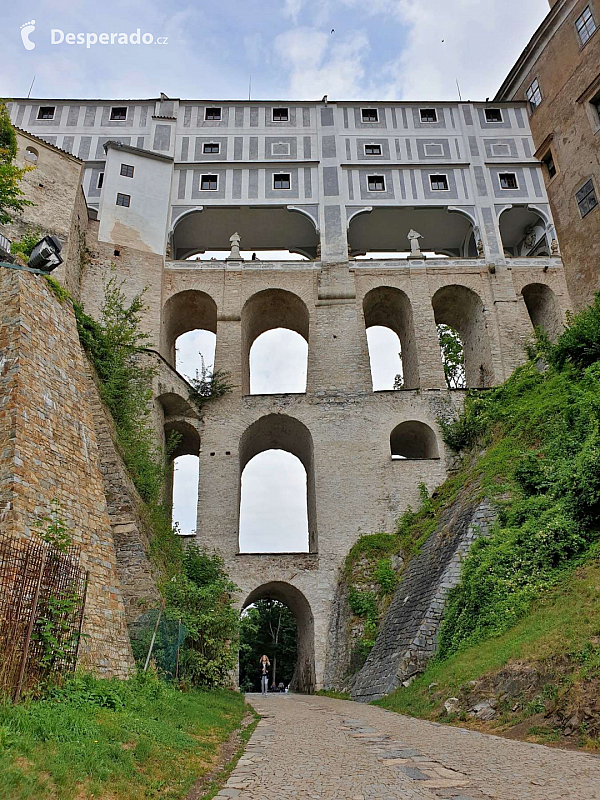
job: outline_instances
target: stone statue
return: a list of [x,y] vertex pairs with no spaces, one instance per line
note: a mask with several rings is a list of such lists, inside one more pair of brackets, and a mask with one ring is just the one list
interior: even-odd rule
[[231,252],[226,260],[233,260],[237,261],[242,259],[240,252],[240,246],[241,238],[237,232],[234,232],[230,238],[231,248]]
[[524,247],[527,252],[531,250],[535,246],[537,239],[535,228],[531,227],[525,230],[525,236],[523,242]]
[[559,253],[559,248],[557,239],[553,238],[551,241],[551,255],[556,257]]
[[483,256],[484,254],[484,246],[483,242],[480,238],[477,242],[477,253],[479,257]]
[[419,239],[423,237],[421,234],[412,229],[411,229],[408,234],[407,238],[409,239],[411,247],[411,252],[409,258],[422,258],[423,256],[420,250],[419,243]]

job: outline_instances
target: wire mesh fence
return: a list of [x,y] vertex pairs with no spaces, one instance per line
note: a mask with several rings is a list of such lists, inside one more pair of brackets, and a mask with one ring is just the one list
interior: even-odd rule
[[165,679],[176,680],[180,677],[181,661],[185,639],[188,632],[181,621],[168,619],[164,615],[163,611],[159,608],[147,612],[130,625],[130,636],[134,657],[139,667],[144,668],[150,662]]
[[40,539],[26,540],[0,533],[0,689],[18,699],[21,693],[54,674],[72,671],[75,667],[81,633],[87,585],[87,573],[80,565],[80,549],[73,545],[63,550]]

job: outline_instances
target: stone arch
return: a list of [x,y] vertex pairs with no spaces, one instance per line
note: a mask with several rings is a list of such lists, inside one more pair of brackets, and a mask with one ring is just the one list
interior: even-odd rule
[[499,213],[498,221],[502,244],[505,254],[509,257],[520,257],[549,256],[549,229],[548,218],[541,208],[530,205],[522,205],[508,204]]
[[277,328],[285,328],[300,334],[309,344],[309,314],[307,306],[299,296],[289,291],[276,288],[261,291],[253,295],[246,301],[241,314],[242,362],[242,389],[244,394],[250,394],[250,350],[254,341],[264,332]]
[[453,284],[442,287],[436,291],[432,298],[432,303],[436,324],[448,325],[460,335],[464,350],[466,384],[467,388],[483,388],[493,385],[494,375],[492,367],[491,350],[483,302],[476,292],[462,285]]
[[31,146],[26,146],[25,153],[24,157],[27,162],[34,164],[38,163],[39,157],[39,151],[35,148]]
[[558,302],[555,294],[547,284],[533,283],[523,287],[521,293],[533,326],[543,328],[553,342],[557,339],[563,327]]
[[305,693],[313,693],[315,689],[315,669],[314,616],[308,600],[302,592],[290,583],[278,581],[273,581],[261,585],[250,592],[242,606],[243,609],[255,602],[262,599],[271,599],[276,600],[286,605],[295,616],[298,630],[298,647],[297,666],[294,678],[292,682],[292,689]]
[[390,436],[390,446],[392,458],[397,457],[408,459],[436,459],[440,458],[437,437],[434,430],[427,424],[417,420],[409,420],[401,423],[395,427]]
[[192,330],[201,329],[217,334],[217,307],[216,303],[211,296],[201,290],[189,289],[174,294],[164,303],[162,315],[161,340],[161,351],[170,364],[175,366],[175,342],[179,336]]
[[192,424],[185,420],[178,419],[166,420],[164,426],[165,438],[168,442],[171,433],[178,434],[179,441],[173,450],[167,454],[171,461],[183,455],[191,455],[199,457],[201,439],[199,432]]
[[363,309],[365,321],[365,327],[380,326],[387,327],[396,333],[400,341],[404,388],[409,389],[416,389],[420,386],[418,355],[411,302],[405,292],[395,287],[381,286],[370,290],[365,296],[363,302]]
[[308,428],[297,419],[283,414],[270,414],[258,419],[247,428],[240,439],[239,452],[238,505],[238,532],[239,527],[241,504],[241,479],[244,468],[253,457],[267,450],[283,450],[297,457],[303,465],[306,472],[308,527],[308,538],[309,552],[317,552],[318,547],[314,462],[314,450],[312,436]]

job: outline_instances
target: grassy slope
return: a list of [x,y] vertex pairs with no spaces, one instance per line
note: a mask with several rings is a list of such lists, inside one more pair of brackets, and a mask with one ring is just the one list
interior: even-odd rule
[[102,681],[80,676],[48,699],[26,702],[19,706],[0,706],[0,784],[2,800],[55,800],[82,800],[93,797],[105,800],[140,800],[144,798],[184,798],[194,782],[214,765],[220,745],[240,723],[244,714],[244,698],[240,694],[223,690],[180,692],[154,680]]
[[[399,532],[405,548],[418,548],[460,493],[495,499],[501,515],[489,538],[478,541],[466,559],[460,584],[450,595],[442,626],[438,658],[418,680],[379,702],[385,707],[413,715],[452,721],[444,711],[443,701],[457,694],[464,702],[458,717],[468,722],[464,704],[480,689],[480,700],[492,686],[495,671],[518,669],[517,661],[533,664],[542,676],[550,675],[557,688],[534,686],[539,695],[510,698],[500,703],[495,720],[486,726],[502,730],[519,725],[527,736],[526,719],[535,719],[533,734],[552,737],[575,707],[577,719],[574,732],[580,745],[599,747],[600,705],[592,694],[600,688],[600,574],[598,536],[600,515],[600,296],[592,307],[573,320],[557,344],[539,341],[538,352],[501,387],[469,398],[463,417],[444,431],[447,442],[466,453],[462,468],[413,514],[409,512],[399,521]],[[540,351],[550,366],[540,371],[537,359]]]

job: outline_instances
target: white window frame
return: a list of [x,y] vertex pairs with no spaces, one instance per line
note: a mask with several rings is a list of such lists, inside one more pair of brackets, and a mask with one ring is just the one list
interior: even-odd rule
[[[544,96],[542,92],[540,83],[537,75],[532,81],[526,91],[526,97],[529,104],[530,109],[532,113],[540,106],[544,99]],[[539,101],[534,104],[533,99],[537,93],[539,96]],[[532,91],[535,83],[536,89]]]
[[[284,123],[290,121],[290,111],[289,107],[278,106],[271,109],[271,122],[278,123]],[[287,111],[286,119],[275,119],[275,111]]]
[[98,173],[96,188],[98,189],[102,189],[103,187],[104,175],[104,171],[102,171]]
[[[364,124],[375,124],[379,123],[379,109],[372,107],[365,107],[361,109],[361,122]],[[364,118],[366,111],[372,112],[370,111],[375,111],[375,120],[368,120]]]
[[[597,32],[598,27],[590,4],[589,3],[575,21],[575,28],[581,48],[585,47],[592,37]],[[580,28],[578,23],[581,21],[586,14],[586,12],[589,12],[589,19]],[[590,19],[594,27],[589,33],[587,24]],[[582,29],[586,34],[585,41],[582,36]]]
[[[503,191],[516,191],[520,188],[517,174],[512,172],[508,172],[497,173],[498,182],[499,188]],[[513,175],[515,182],[515,186],[511,187],[502,187],[501,175]]]
[[[382,156],[382,147],[381,143],[372,142],[370,143],[363,143],[364,155],[368,158],[376,157],[378,156]],[[379,147],[379,153],[367,153],[366,150],[367,147]]]
[[[431,191],[440,192],[450,191],[450,183],[449,178],[447,173],[438,172],[438,173],[429,173],[430,189]],[[443,178],[445,179],[446,185],[446,189],[433,188],[433,178]]]
[[[204,114],[204,121],[210,121],[214,122],[218,121],[222,121],[223,117],[223,107],[210,106],[210,107],[206,106]],[[209,119],[207,115],[209,110],[219,110],[219,117],[211,118]]]
[[[111,106],[111,109],[109,117],[109,121],[126,121],[127,119],[128,111],[127,107],[119,106]],[[124,119],[118,118],[113,117],[113,112],[117,109],[122,109],[124,108],[125,110],[125,117]]]
[[[272,174],[272,189],[275,191],[291,191],[292,187],[292,177],[291,173],[278,172]],[[275,187],[275,177],[288,176],[289,180],[289,187],[285,188],[286,187]]]
[[[46,121],[54,120],[56,115],[56,106],[52,107],[53,106],[40,106],[38,110],[37,120],[41,120]],[[43,107],[44,108],[51,108],[53,109],[52,116],[50,117],[42,117],[41,115]]]
[[[431,142],[425,142],[423,146],[424,146],[425,155],[428,157],[439,157],[444,158],[444,148],[443,144],[439,143]],[[442,152],[430,153],[426,150],[430,147],[440,148]]]
[[[424,108],[419,108],[419,116],[421,124],[437,124],[439,121],[438,113],[436,108],[426,107],[422,107]],[[435,120],[423,120],[423,111],[434,111]]]
[[[205,154],[210,155],[217,155],[221,153],[221,143],[219,142],[204,142],[203,145],[203,149],[202,154],[205,155]],[[208,152],[204,149],[208,146],[215,146],[216,144],[217,148],[218,148],[216,152]]]
[[[500,124],[504,122],[503,109],[498,107],[494,107],[492,108],[484,108],[484,115],[486,124]],[[500,114],[500,120],[489,120],[487,117],[487,113],[492,111],[498,111]]]
[[[383,192],[387,191],[386,179],[385,175],[374,174],[372,175],[367,175],[366,183],[367,191],[375,193]],[[374,178],[381,179],[383,182],[383,187],[380,189],[375,189],[369,188],[369,181]]]
[[[271,157],[290,157],[290,142],[271,142]],[[287,152],[283,153],[274,153],[273,148],[276,146],[283,147],[287,148]]]
[[[219,180],[220,176],[218,174],[210,173],[204,173],[200,175],[199,191],[218,191],[219,185]],[[202,184],[204,178],[216,178],[216,184],[215,188],[203,188]]]

